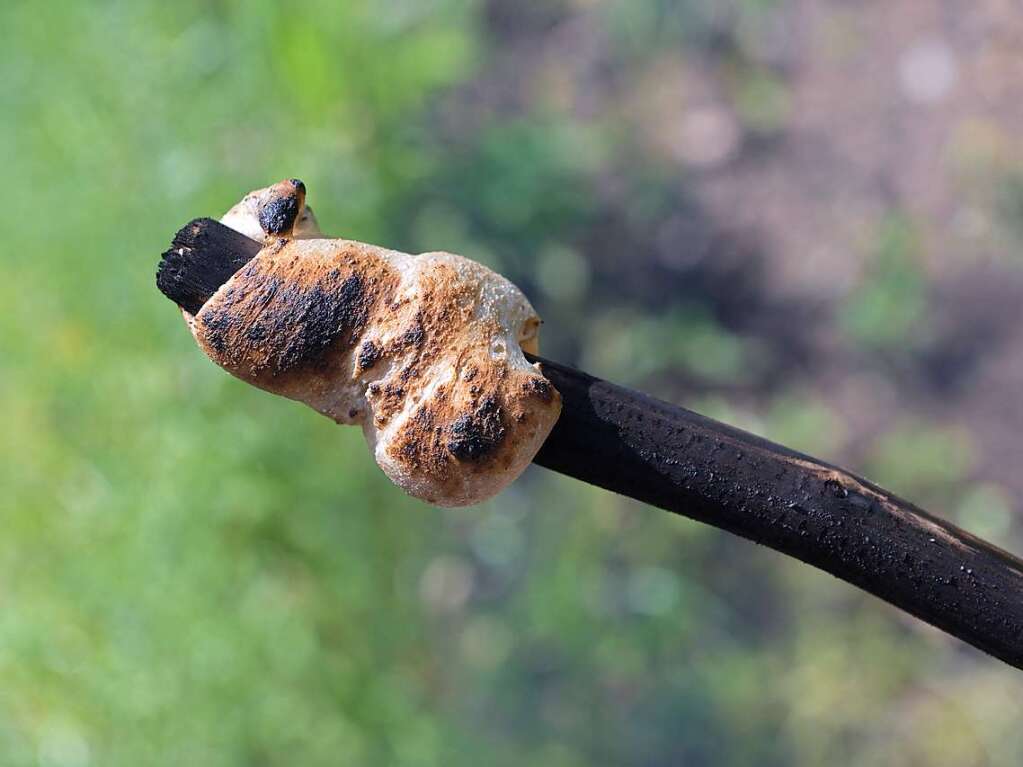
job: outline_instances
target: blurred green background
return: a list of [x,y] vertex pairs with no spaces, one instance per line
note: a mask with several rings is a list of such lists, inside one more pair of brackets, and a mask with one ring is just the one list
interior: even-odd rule
[[250,189],[298,175],[326,231],[414,252],[447,249],[483,260],[521,284],[545,318],[544,353],[845,465],[1020,553],[1023,411],[1023,110],[1023,20],[1010,3],[847,3],[840,0],[395,0],[391,2],[5,2],[0,7],[0,147],[5,167],[0,332],[0,765],[91,765],[1007,765],[1023,762],[1023,676],[830,577],[725,534],[536,469],[481,508],[440,511],[405,497],[377,471],[359,433],[233,380],[202,357],[153,280],[157,259],[177,227],[196,215],[218,215]]

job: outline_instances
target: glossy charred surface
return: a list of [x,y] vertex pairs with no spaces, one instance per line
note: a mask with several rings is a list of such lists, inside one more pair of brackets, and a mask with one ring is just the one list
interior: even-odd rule
[[851,473],[683,409],[544,360],[541,369],[563,396],[563,414],[535,459],[537,464],[732,532],[816,566],[871,593],[1013,665],[1023,668],[1023,561],[931,515]]

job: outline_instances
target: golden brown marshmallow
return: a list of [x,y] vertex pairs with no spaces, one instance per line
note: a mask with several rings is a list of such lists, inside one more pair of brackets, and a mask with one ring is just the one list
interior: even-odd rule
[[206,355],[231,373],[259,387],[305,403],[339,423],[360,424],[378,464],[393,481],[414,496],[440,506],[465,506],[489,498],[515,479],[533,458],[560,414],[560,395],[522,351],[537,353],[540,320],[524,295],[509,281],[474,261],[447,252],[411,255],[348,240],[323,238],[305,202],[305,186],[294,179],[248,194],[221,219],[224,224],[265,243],[262,251],[214,294],[188,324]]

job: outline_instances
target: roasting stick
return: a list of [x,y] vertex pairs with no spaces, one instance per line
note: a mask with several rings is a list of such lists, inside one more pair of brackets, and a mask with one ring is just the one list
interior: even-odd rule
[[[750,539],[825,571],[876,596],[1015,667],[1023,669],[1023,561],[844,470],[679,407],[544,359],[532,357],[563,397],[563,413],[533,462],[549,469]],[[194,313],[228,278],[258,252],[260,244],[206,219],[182,229],[174,243],[185,237],[193,258],[171,267],[161,289],[187,311]]]
[[870,593],[1016,667],[1023,668],[1023,560],[846,471],[690,411],[541,358],[542,372],[563,395],[563,413],[533,462],[552,470],[739,535],[823,570]]

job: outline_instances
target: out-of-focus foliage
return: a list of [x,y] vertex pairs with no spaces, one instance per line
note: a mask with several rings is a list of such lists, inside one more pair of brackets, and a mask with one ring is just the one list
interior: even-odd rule
[[1020,21],[994,2],[940,14],[935,3],[856,5],[831,1],[403,0],[399,2],[6,2],[0,8],[0,142],[5,166],[0,331],[0,764],[7,765],[821,765],[1019,765],[1023,752],[1021,676],[828,577],[747,543],[536,469],[482,508],[441,512],[401,496],[375,468],[358,433],[235,381],[202,358],[152,276],[174,229],[195,215],[220,213],[247,189],[299,175],[328,231],[409,250],[454,249],[498,267],[525,287],[545,318],[545,353],[859,469],[1000,544],[1018,550],[1023,367],[1019,46]]

